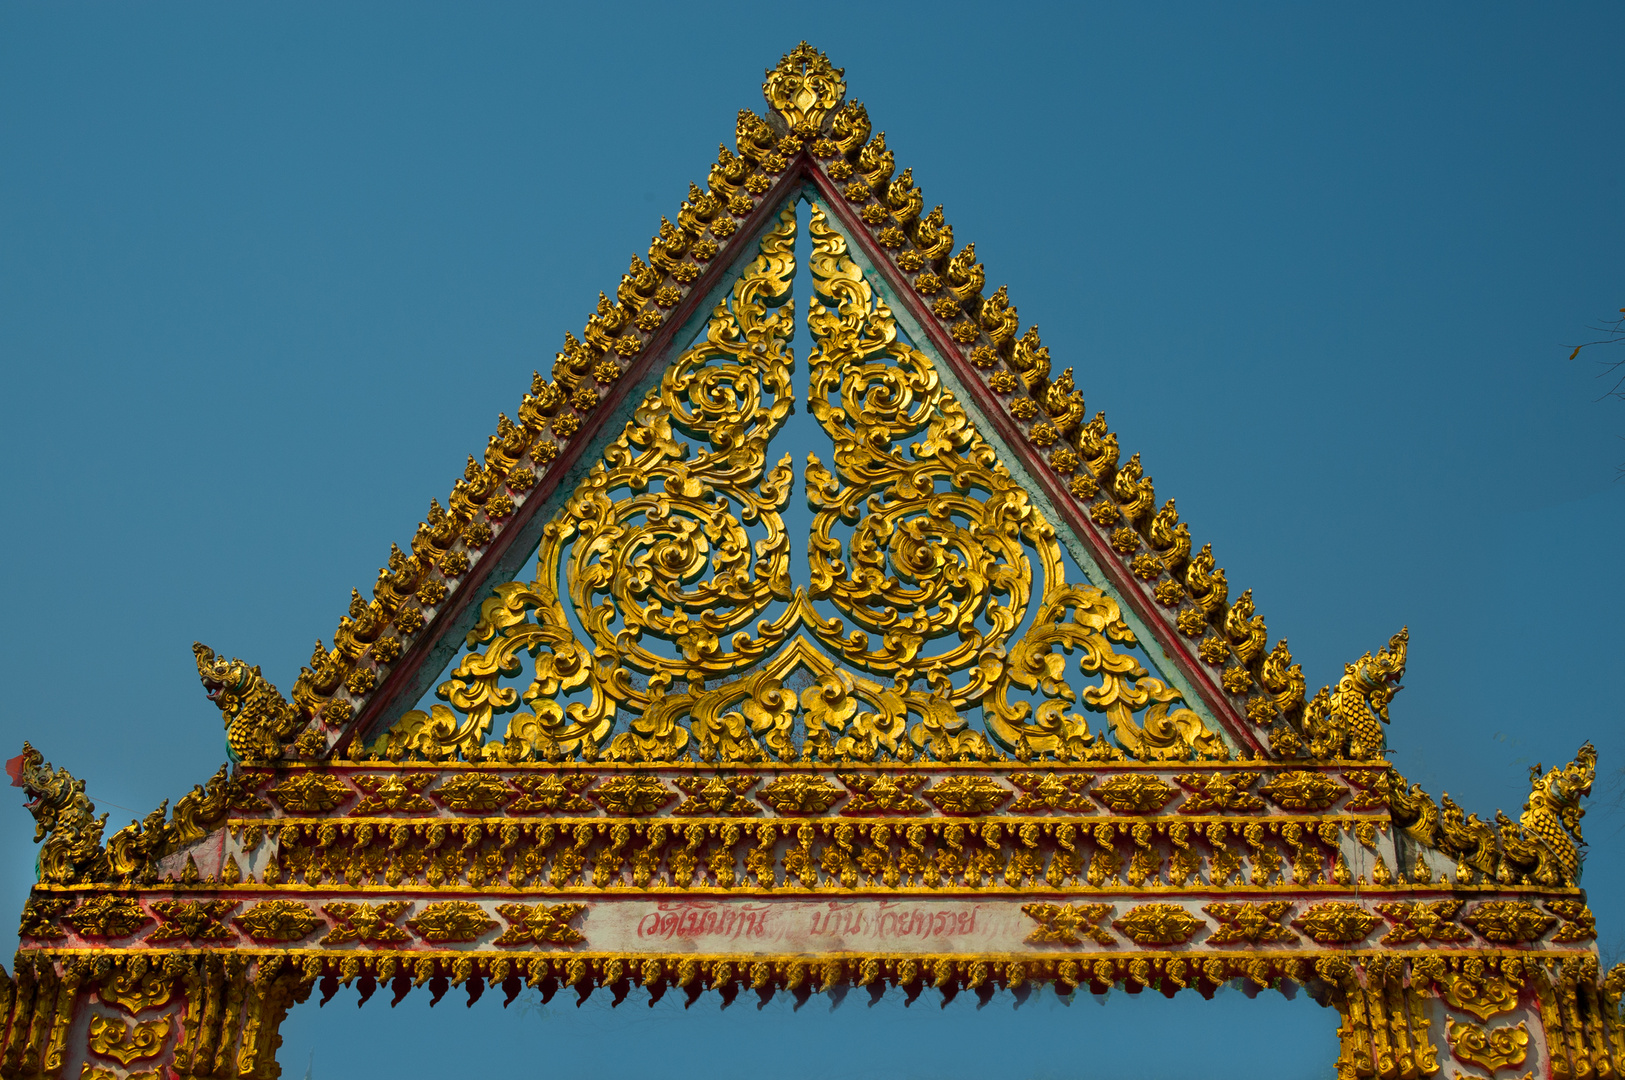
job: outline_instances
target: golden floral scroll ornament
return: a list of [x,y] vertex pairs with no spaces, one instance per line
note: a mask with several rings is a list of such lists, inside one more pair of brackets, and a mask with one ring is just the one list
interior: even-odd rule
[[1085,937],[1100,945],[1109,946],[1117,943],[1110,933],[1099,925],[1111,912],[1111,905],[1102,903],[1065,904],[1043,903],[1031,903],[1022,906],[1022,912],[1039,923],[1026,940],[1033,944],[1079,945]]
[[1502,1069],[1519,1067],[1526,1059],[1530,1038],[1526,1024],[1521,1023],[1514,1027],[1484,1028],[1469,1022],[1459,1022],[1452,1018],[1446,1018],[1446,1030],[1453,1055],[1463,1062],[1480,1067],[1492,1074]]
[[1121,813],[1144,814],[1154,813],[1166,805],[1174,798],[1176,789],[1156,777],[1135,773],[1121,775],[1096,786],[1091,793],[1110,809]]
[[780,814],[798,815],[822,813],[844,797],[845,793],[822,776],[802,774],[780,776],[762,790],[757,796]]
[[86,900],[65,917],[65,921],[75,926],[84,937],[121,938],[135,933],[141,926],[154,921],[135,899],[124,897],[100,896]]
[[[690,757],[720,764],[766,761],[993,760],[1004,749],[1087,761],[1121,756],[1072,707],[1103,713],[1117,742],[1138,760],[1225,759],[1230,754],[1219,735],[1130,654],[1137,642],[1116,601],[1093,585],[1069,582],[1056,531],[980,435],[927,356],[908,343],[816,203],[811,214],[813,280],[808,410],[832,442],[830,460],[808,454],[803,486],[814,517],[807,548],[809,586],[793,586],[783,514],[796,483],[789,455],[770,468],[768,446],[794,407],[788,300],[794,269],[795,214],[787,204],[697,342],[672,362],[623,430],[542,531],[534,581],[496,585],[467,641],[469,648],[436,692],[449,704],[405,713],[381,748],[391,755],[512,761],[527,757],[667,761]],[[504,685],[523,670],[522,653],[535,658],[529,687]],[[514,712],[500,743],[486,744],[498,713]],[[1070,659],[1090,681],[1075,690],[1067,676]],[[970,726],[979,710],[987,732]]]
[[323,945],[335,945],[356,942],[387,944],[409,940],[407,932],[395,923],[411,907],[407,901],[386,901],[377,904],[341,901],[324,905],[322,910],[336,921],[334,928],[321,940]]
[[1023,793],[1010,806],[1010,813],[1031,813],[1045,811],[1054,811],[1074,813],[1094,813],[1094,805],[1087,796],[1086,790],[1095,777],[1089,773],[1058,774],[1050,771],[1042,776],[1029,772],[1020,772],[1009,775],[1010,782]]
[[761,814],[761,808],[749,799],[747,793],[758,783],[759,777],[748,775],[676,778],[673,783],[689,797],[672,810],[673,814],[681,816],[704,815],[747,816]]
[[288,942],[302,939],[326,924],[305,904],[289,900],[270,900],[256,904],[234,920],[253,940],[269,942]]
[[962,775],[943,780],[923,793],[923,797],[945,814],[960,815],[983,815],[991,813],[1010,798],[1012,792],[988,777],[977,775]]
[[586,905],[578,903],[550,904],[498,904],[497,911],[510,925],[493,943],[497,945],[549,944],[568,945],[585,941],[585,935],[569,924],[586,910]]
[[651,776],[633,775],[607,780],[589,792],[589,796],[598,802],[609,812],[615,814],[638,816],[653,814],[675,799],[675,794],[657,779]]
[[1127,937],[1141,945],[1158,946],[1184,944],[1205,924],[1179,905],[1166,903],[1151,903],[1135,907],[1113,922],[1114,926]]
[[121,1019],[97,1015],[90,1018],[88,1046],[92,1053],[115,1059],[126,1067],[137,1060],[158,1056],[169,1034],[172,1020],[167,1016],[148,1021],[126,1023]]
[[356,786],[367,795],[351,812],[357,815],[397,812],[416,813],[432,811],[433,805],[420,794],[434,779],[433,773],[391,773],[358,776],[354,778]]
[[1448,973],[1439,980],[1444,1000],[1451,1008],[1469,1013],[1484,1022],[1495,1016],[1513,1011],[1518,1007],[1519,995],[1517,987],[1504,978],[1481,972],[1477,975],[1466,973]]
[[1332,901],[1313,905],[1294,920],[1293,924],[1318,943],[1347,945],[1363,941],[1382,920],[1357,904]]
[[472,772],[458,775],[444,782],[430,794],[448,809],[460,812],[487,813],[499,810],[514,798],[514,791],[502,778]]
[[1393,927],[1380,940],[1385,945],[1407,944],[1418,941],[1452,943],[1471,940],[1471,933],[1454,921],[1464,903],[1455,899],[1430,902],[1384,902],[1373,905]]
[[132,1015],[166,1005],[179,988],[160,970],[127,970],[102,982],[97,989],[97,996],[105,1004],[117,1006]]
[[352,797],[355,793],[337,777],[326,773],[305,772],[291,777],[269,791],[270,796],[289,814],[317,814],[332,811]]
[[1542,912],[1529,901],[1488,901],[1478,904],[1462,921],[1486,940],[1498,944],[1517,944],[1535,941],[1559,921]]
[[1297,941],[1297,936],[1280,921],[1294,907],[1290,901],[1269,901],[1260,903],[1215,902],[1204,906],[1203,910],[1223,924],[1206,940],[1209,945],[1242,944],[1261,944]]
[[1347,789],[1322,773],[1304,770],[1289,770],[1278,774],[1258,790],[1284,809],[1292,811],[1314,811],[1329,808],[1338,798],[1347,793]]
[[593,813],[597,809],[580,795],[598,777],[590,774],[561,775],[548,774],[539,776],[518,777],[514,782],[522,793],[508,808],[509,813],[531,814],[546,813]]
[[149,934],[149,940],[156,942],[183,939],[191,941],[223,941],[232,938],[232,933],[225,921],[237,905],[235,901],[225,900],[208,901],[154,900],[151,907],[163,922]]
[[816,134],[825,118],[840,102],[845,95],[844,70],[832,67],[826,56],[803,41],[781,59],[776,67],[767,71],[762,90],[769,104],[783,116],[791,131],[798,136],[811,137]]
[[406,925],[428,942],[437,943],[474,941],[498,925],[479,904],[468,901],[443,901],[428,904],[415,918],[407,920]]

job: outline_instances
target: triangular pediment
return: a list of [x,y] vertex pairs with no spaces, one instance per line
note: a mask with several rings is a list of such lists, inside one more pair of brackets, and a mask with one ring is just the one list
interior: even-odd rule
[[[767,74],[767,116],[741,111],[736,141],[628,272],[498,430],[404,551],[396,547],[369,600],[356,593],[330,647],[320,645],[286,703],[245,665],[225,664],[200,646],[199,670],[226,712],[238,756],[346,757],[388,750],[387,732],[418,731],[411,753],[476,752],[476,740],[505,737],[498,717],[522,709],[537,727],[530,753],[727,754],[710,740],[648,733],[662,709],[737,726],[740,696],[768,692],[763,681],[854,680],[862,716],[883,718],[885,753],[937,752],[918,739],[898,751],[894,728],[953,719],[942,753],[1168,758],[1380,755],[1380,707],[1403,666],[1403,645],[1352,668],[1337,692],[1305,705],[1302,677],[1282,641],[1270,650],[1249,591],[1234,597],[1208,546],[1194,549],[1189,531],[1098,413],[1089,417],[1082,393],[974,257],[894,158],[823,55],[801,46]],[[715,498],[720,476],[734,487],[733,523],[705,522],[620,566],[588,565],[558,548],[557,531],[581,528],[580,501],[601,498],[608,518],[648,501]],[[816,292],[807,378],[763,369],[748,393],[715,372],[767,348],[790,358],[796,203],[814,204],[810,257]],[[929,421],[880,422],[842,397],[874,362],[892,372],[870,394],[923,394]],[[818,421],[823,447],[798,448],[782,471],[770,444],[801,398]],[[519,685],[473,689],[475,657],[509,630],[505,617],[533,625],[513,656],[482,660]],[[798,483],[816,517],[806,540],[762,524]],[[594,494],[594,484],[660,455],[661,477],[618,479],[619,491]],[[788,690],[787,723],[806,740],[809,706]],[[766,414],[694,416],[743,406],[749,393]],[[530,587],[539,602],[500,613]],[[703,564],[712,593],[689,589]],[[597,538],[610,545],[631,535],[623,528]],[[890,504],[918,500],[914,518]],[[673,694],[711,696],[679,706]],[[550,603],[564,614],[533,620]],[[792,565],[811,577],[792,585]]]

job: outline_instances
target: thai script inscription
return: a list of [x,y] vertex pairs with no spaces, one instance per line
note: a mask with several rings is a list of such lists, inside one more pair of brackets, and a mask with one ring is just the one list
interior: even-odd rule
[[959,904],[944,906],[879,901],[810,903],[722,903],[703,901],[660,901],[652,911],[645,911],[636,921],[635,936],[643,942],[785,942],[812,947],[839,948],[864,942],[926,942],[975,935],[978,931],[978,905]]

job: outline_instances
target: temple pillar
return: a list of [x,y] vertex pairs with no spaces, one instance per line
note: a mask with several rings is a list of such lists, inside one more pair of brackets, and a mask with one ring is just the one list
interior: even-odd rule
[[0,1035],[0,1076],[8,1080],[163,1080],[198,1077],[273,1080],[281,1074],[275,1055],[281,1040],[278,1029],[290,1006],[306,999],[314,982],[281,958],[207,953],[112,958],[77,956],[61,960],[19,954],[18,971],[0,987],[0,1009],[6,1017]]

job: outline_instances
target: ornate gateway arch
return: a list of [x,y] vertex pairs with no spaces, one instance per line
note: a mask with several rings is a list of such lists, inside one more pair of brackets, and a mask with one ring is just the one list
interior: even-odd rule
[[[27,746],[15,769],[39,826],[40,876],[23,913],[15,972],[0,982],[0,1075],[7,1077],[275,1077],[279,1021],[312,993],[519,990],[803,995],[840,985],[985,994],[1035,985],[1209,993],[1225,981],[1300,985],[1341,1015],[1340,1077],[1614,1077],[1625,1064],[1624,966],[1602,975],[1580,877],[1580,819],[1596,761],[1588,745],[1565,767],[1534,771],[1521,818],[1485,821],[1408,783],[1385,759],[1383,725],[1407,656],[1404,630],[1310,699],[1291,655],[1179,518],[1043,346],[887,149],[829,61],[803,43],[767,74],[767,115],[740,112],[736,141],[558,357],[387,567],[284,696],[255,667],[196,646],[199,676],[225,719],[233,764],[176,802],[107,837],[80,783]],[[790,348],[799,306],[812,339],[803,369]],[[798,258],[811,270],[812,297],[791,297]]]

